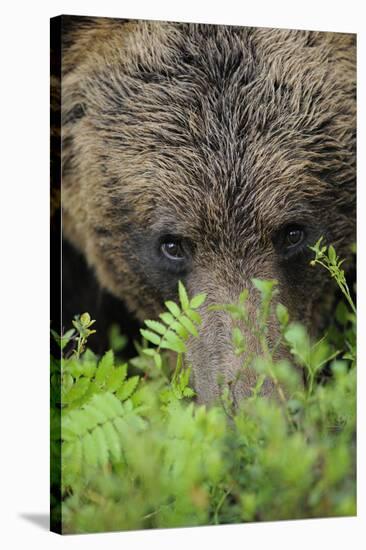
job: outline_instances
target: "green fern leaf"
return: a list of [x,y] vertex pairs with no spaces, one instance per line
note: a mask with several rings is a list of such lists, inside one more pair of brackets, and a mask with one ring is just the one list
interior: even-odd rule
[[109,450],[112,460],[119,461],[121,457],[122,452],[121,447],[121,443],[117,432],[111,420],[104,425],[104,434],[107,446]]
[[159,314],[160,319],[169,326],[170,325],[174,322],[175,318],[171,315],[171,313],[166,312]]
[[158,353],[156,353],[153,358],[154,360],[155,366],[159,369],[163,368],[162,367],[162,358],[160,354]]
[[97,426],[95,430],[93,430],[92,435],[93,440],[96,451],[97,459],[100,466],[103,466],[108,463],[109,457],[108,448],[104,432],[105,425],[102,430],[101,426]]
[[185,327],[181,324],[182,318],[182,316],[179,321],[177,321],[171,326],[171,330],[175,331],[183,340],[187,340],[189,336],[189,333]]
[[[102,410],[102,406],[101,404],[108,394],[103,394],[94,396],[90,403],[86,404],[83,410],[86,416],[84,426],[85,431],[90,430],[99,424],[105,423],[113,414],[108,410]],[[106,408],[104,404],[104,409]]]
[[109,419],[119,415],[123,414],[123,408],[121,403],[119,399],[113,394],[109,393],[97,395],[93,398],[94,405],[98,408],[99,412],[104,414]]
[[65,371],[62,375],[62,380],[61,391],[62,397],[68,393],[72,387],[74,383],[74,380],[71,374]]
[[88,378],[92,378],[92,376],[94,376],[97,366],[97,358],[93,352],[89,349],[87,349],[83,355],[82,358],[82,362],[81,364],[82,370],[81,374]]
[[100,389],[94,381],[90,381],[90,383],[84,395],[79,399],[72,402],[72,407],[79,407],[84,404],[88,402],[89,402],[93,395],[100,392]]
[[64,374],[63,381],[63,390],[68,383],[67,376],[71,375],[74,379],[78,379],[83,373],[83,366],[79,360],[74,356],[66,360],[62,360],[62,366]]
[[170,312],[171,312],[173,316],[177,318],[180,316],[181,312],[181,311],[178,305],[172,301],[167,301],[166,300],[165,305]]
[[122,439],[125,445],[128,445],[128,435],[131,429],[135,432],[139,431],[143,431],[147,427],[147,423],[139,416],[135,414],[131,414],[124,417],[119,417],[115,418],[113,422],[114,426]]
[[172,331],[168,331],[165,336],[164,340],[161,344],[161,348],[169,349],[178,353],[182,353],[186,352],[186,347],[183,341]]
[[[109,419],[123,413],[123,410],[120,401],[112,394],[107,393],[94,395],[89,403],[85,405],[79,410],[73,410],[63,415],[61,424],[62,430],[62,438],[69,440],[76,437],[81,437],[93,429],[99,424],[103,424]],[[112,405],[110,399],[114,400]]]
[[64,442],[62,446],[62,483],[64,487],[71,485],[79,479],[82,472],[83,464],[83,457],[82,440],[78,438],[70,442]]
[[165,334],[166,330],[166,327],[161,323],[157,321],[150,320],[146,320],[145,323],[146,326],[153,331],[161,335]]
[[84,437],[82,441],[83,455],[83,460],[85,465],[94,466],[98,465],[98,457],[97,448],[94,439],[89,431]]
[[172,391],[172,392],[175,398],[179,400],[182,399],[183,395],[181,389],[178,385],[174,384],[173,383],[171,387]]
[[106,421],[107,419],[104,414],[101,414],[93,404],[88,404],[81,409],[68,411],[68,413],[62,416],[61,427],[62,439],[67,440],[71,440],[83,436],[97,425]]
[[207,296],[205,293],[195,295],[190,302],[190,306],[191,308],[196,309],[200,307],[204,302],[205,301]]
[[190,377],[191,372],[191,368],[187,368],[183,370],[182,371],[180,375],[180,382],[182,387],[186,387],[188,385]]
[[150,357],[154,357],[156,354],[157,353],[155,348],[146,348],[142,350],[144,354]]
[[202,320],[202,319],[199,313],[191,309],[188,309],[185,313],[192,321],[198,325],[201,324]]
[[179,298],[183,311],[184,311],[189,308],[189,301],[187,293],[185,288],[182,282],[180,280],[178,283],[178,288]]
[[71,403],[76,400],[81,398],[87,391],[90,384],[90,380],[86,378],[82,377],[77,380],[71,387],[67,393],[62,397],[62,403],[63,405]]
[[[65,415],[62,422],[62,438],[67,441],[66,448],[69,454],[74,457],[75,452],[80,454],[80,449],[76,446],[76,442],[81,441],[82,443],[83,455],[85,463],[89,465],[104,465],[109,461],[109,452],[112,457],[119,458],[121,454],[121,446],[119,442],[118,435],[112,424],[116,418],[120,418],[124,416],[128,408],[124,408],[119,400],[111,393],[98,394],[94,396],[91,402],[79,410],[70,412]],[[136,381],[133,381],[136,388]],[[130,393],[133,391],[130,386]]]
[[187,329],[190,334],[196,337],[198,337],[198,332],[195,326],[191,320],[188,317],[184,316],[180,319],[182,325]]
[[332,265],[336,265],[337,257],[334,247],[331,244],[328,249],[328,257]]
[[67,442],[75,440],[76,435],[74,430],[74,426],[69,426],[64,423],[62,424],[61,433],[61,437],[64,442],[63,446],[64,445],[66,441]]
[[122,366],[115,368],[109,377],[106,384],[106,389],[112,393],[118,390],[119,387],[121,386],[125,379],[127,374],[127,364],[122,365]]
[[106,383],[108,378],[111,374],[113,370],[114,366],[114,355],[112,350],[108,350],[100,361],[97,368],[95,377],[95,381],[98,386],[103,387]]
[[140,329],[140,332],[143,337],[144,338],[148,341],[158,346],[159,344],[160,346],[161,338],[161,337],[155,333],[148,330],[142,329]]
[[137,387],[140,377],[138,376],[134,376],[130,378],[129,378],[118,391],[115,395],[122,401],[123,401],[129,398],[134,392]]
[[195,394],[194,390],[189,387],[185,387],[183,390],[183,396],[189,398],[194,396]]
[[116,417],[113,421],[114,428],[116,429],[120,437],[122,434],[122,436],[126,434],[126,428],[127,426],[126,421],[124,418],[120,417]]

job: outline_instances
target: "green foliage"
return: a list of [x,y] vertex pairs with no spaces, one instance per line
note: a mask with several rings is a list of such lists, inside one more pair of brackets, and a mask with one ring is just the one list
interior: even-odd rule
[[[69,357],[51,361],[51,389],[61,387],[61,393],[51,392],[51,423],[57,424],[57,416],[61,416],[61,432],[55,430],[50,452],[56,457],[58,445],[62,445],[61,483],[63,531],[74,533],[287,519],[354,515],[356,511],[355,461],[356,387],[355,349],[356,317],[336,253],[317,244],[314,248],[315,260],[332,273],[347,301],[337,306],[336,321],[344,330],[341,336],[328,331],[328,335],[313,343],[302,324],[291,322],[287,308],[273,300],[277,294],[276,281],[253,280],[253,289],[242,291],[236,304],[217,304],[210,309],[226,311],[233,319],[232,342],[234,353],[243,360],[238,376],[250,366],[256,370],[258,378],[251,395],[234,408],[228,387],[223,387],[221,403],[208,409],[193,402],[194,393],[189,384],[191,368],[184,357],[188,340],[198,337],[201,319],[198,310],[205,300],[204,294],[189,299],[183,284],[179,282],[179,305],[169,300],[158,320],[149,320],[141,331],[144,341],[136,344],[137,356],[127,362],[119,363],[111,349],[100,358],[85,347],[92,321],[85,314],[73,323],[76,331],[55,336],[62,350],[73,338],[78,347]],[[255,357],[248,353],[246,339],[249,330],[260,342],[261,354]],[[270,346],[267,338],[269,320],[276,318],[280,327],[278,341]],[[265,378],[271,378],[277,393],[274,399],[263,398],[260,393]],[[246,308],[249,292],[257,293],[260,304],[254,320]],[[293,361],[276,359],[279,346],[287,346]],[[319,375],[326,365],[333,374],[326,383],[319,383]],[[114,331],[112,348],[117,352],[119,332]],[[300,371],[304,374],[306,384],[302,385]],[[170,369],[172,355],[176,368]],[[57,484],[57,476],[52,475],[52,483]]]
[[201,322],[200,314],[196,311],[204,302],[206,297],[205,294],[198,294],[191,300],[189,300],[186,290],[181,281],[179,281],[178,288],[180,306],[172,301],[164,302],[167,310],[159,315],[161,321],[147,320],[144,322],[148,329],[140,329],[141,334],[146,341],[154,344],[157,348],[146,348],[142,351],[154,360],[155,366],[161,370],[163,362],[161,351],[164,349],[169,350],[177,354],[175,371],[171,383],[171,389],[178,399],[185,397],[193,397],[194,391],[188,385],[190,369],[182,371],[183,365],[183,354],[187,352],[186,343],[190,337],[198,337],[198,327]]
[[66,333],[61,336],[57,332],[52,329],[51,328],[51,333],[54,339],[59,346],[61,350],[63,350],[71,340],[75,333],[75,330],[73,329],[68,330]]
[[315,258],[311,261],[311,265],[320,265],[327,270],[336,281],[347,301],[353,313],[356,314],[356,308],[351,296],[349,288],[347,284],[344,271],[341,267],[344,261],[339,259],[333,246],[331,245],[328,247],[323,244],[323,237],[321,237],[313,247],[309,248],[315,252]]

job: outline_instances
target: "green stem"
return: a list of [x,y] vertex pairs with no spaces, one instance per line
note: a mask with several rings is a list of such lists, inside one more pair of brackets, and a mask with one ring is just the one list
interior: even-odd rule
[[347,283],[346,286],[346,291],[343,291],[343,288],[342,291],[346,298],[354,314],[357,315],[357,313],[356,308],[350,295],[349,289]]
[[329,268],[329,266],[325,264],[325,263],[318,259],[315,259],[314,262],[320,265],[331,273],[332,277],[334,277],[336,280],[340,288],[348,303],[352,310],[355,315],[357,314],[356,308],[350,295],[349,287],[348,286],[346,281],[341,281],[337,276],[337,272]]
[[219,501],[216,507],[214,515],[214,521],[217,526],[219,523],[218,514],[225,500],[230,493],[231,493],[231,489],[225,490]]

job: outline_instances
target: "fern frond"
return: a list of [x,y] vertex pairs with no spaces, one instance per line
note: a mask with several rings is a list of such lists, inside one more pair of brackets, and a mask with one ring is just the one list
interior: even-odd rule
[[[120,366],[114,366],[114,355],[112,350],[108,351],[97,364],[97,359],[88,349],[84,355],[83,359],[79,360],[74,356],[68,360],[63,360],[62,404],[62,406],[70,409],[74,409],[80,407],[90,401],[93,395],[107,391],[113,393],[117,393],[124,385],[127,374],[127,363]],[[137,386],[136,380],[133,388]]]
[[95,377],[95,381],[98,386],[102,387],[106,384],[107,380],[112,373],[114,368],[114,355],[112,350],[108,350],[99,362]]
[[130,377],[120,388],[116,394],[116,395],[121,401],[125,401],[126,400],[133,394],[136,389],[140,379],[140,377],[136,375],[137,376]]
[[167,349],[175,352],[179,354],[186,352],[186,343],[190,336],[198,337],[198,332],[197,328],[201,321],[201,316],[194,310],[201,306],[206,298],[205,294],[196,295],[192,300],[189,300],[187,292],[182,282],[178,282],[178,293],[180,302],[180,306],[171,300],[166,301],[165,305],[168,311],[164,312],[159,315],[160,321],[149,320],[145,321],[147,329],[141,329],[141,335],[149,342],[158,347],[156,351],[149,348],[145,349],[144,353],[154,358],[155,364],[158,366],[162,364],[157,355],[161,349]]
[[109,376],[106,382],[106,389],[111,392],[116,392],[123,384],[127,375],[127,362],[121,366],[114,369]]
[[[145,424],[138,414],[138,409],[134,409],[131,401],[124,403],[112,393],[107,392],[93,396],[89,403],[76,410],[69,411],[62,416],[62,433],[64,458],[63,481],[64,487],[75,482],[75,477],[82,472],[84,476],[91,475],[93,468],[106,466],[110,461],[121,461],[123,452],[122,430],[130,425],[137,422],[140,429],[144,428]],[[133,393],[137,385],[139,377],[132,377],[124,386],[125,397]],[[137,421],[134,417],[139,417]]]

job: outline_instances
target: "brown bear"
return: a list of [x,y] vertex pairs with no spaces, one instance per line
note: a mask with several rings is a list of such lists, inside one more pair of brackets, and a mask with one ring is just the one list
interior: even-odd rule
[[[139,321],[159,315],[166,299],[176,299],[178,281],[182,279],[190,295],[205,291],[207,299],[201,310],[203,319],[199,338],[190,343],[188,358],[193,364],[193,383],[201,402],[212,402],[219,394],[218,376],[230,383],[241,365],[230,344],[233,324],[228,315],[208,310],[211,304],[233,302],[244,288],[251,288],[251,278],[277,279],[280,301],[287,306],[292,319],[303,321],[315,334],[327,308],[324,298],[333,294],[326,271],[310,267],[310,246],[322,236],[335,246],[339,255],[347,259],[355,236],[355,87],[355,36],[349,34],[213,25],[73,17],[62,16],[62,180],[63,236],[84,258],[95,273],[99,285],[118,298]],[[236,401],[250,393],[257,376],[248,368],[232,392]],[[259,353],[258,341],[247,332],[248,353]],[[258,294],[250,292],[248,307],[252,316],[258,305]],[[274,343],[279,329],[272,321],[268,340]],[[261,390],[268,395],[274,390],[268,379]]]

